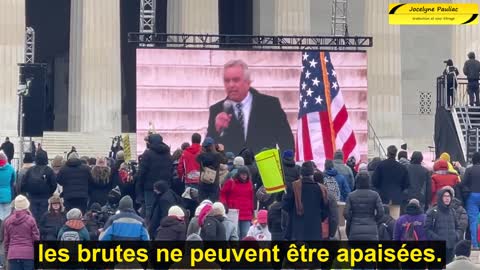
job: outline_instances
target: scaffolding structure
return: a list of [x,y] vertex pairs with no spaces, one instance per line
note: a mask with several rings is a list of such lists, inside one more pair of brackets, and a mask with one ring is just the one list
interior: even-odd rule
[[140,43],[140,47],[150,47],[153,45],[150,43],[152,39],[152,34],[155,33],[156,11],[156,0],[140,0],[140,17],[139,32],[144,34],[146,34],[142,36],[144,43]]
[[331,34],[334,36],[348,36],[348,22],[347,18],[348,4],[348,0],[332,0],[332,17]]

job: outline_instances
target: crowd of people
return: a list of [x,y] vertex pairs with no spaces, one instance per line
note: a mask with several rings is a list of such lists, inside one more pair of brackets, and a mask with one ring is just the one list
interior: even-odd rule
[[[138,160],[138,168],[124,160],[124,151],[115,152],[115,159],[81,157],[73,147],[65,160],[58,155],[49,163],[47,151],[39,147],[35,153],[25,153],[22,168],[15,172],[4,152],[0,152],[0,219],[5,261],[11,269],[33,269],[33,242],[37,240],[58,240],[71,241],[94,240],[147,240],[180,241],[186,240],[225,241],[249,240],[254,241],[312,241],[347,240],[371,241],[384,240],[407,241],[438,240],[446,241],[447,261],[452,262],[457,244],[478,249],[477,230],[480,198],[480,153],[473,154],[472,165],[465,168],[452,161],[447,153],[442,154],[431,171],[422,166],[423,158],[421,152],[413,152],[409,160],[406,152],[391,146],[387,149],[388,159],[375,158],[367,165],[345,157],[340,149],[336,152],[333,160],[326,160],[322,169],[311,161],[296,164],[293,150],[286,150],[281,154],[286,190],[272,194],[267,192],[254,159],[254,152],[244,148],[238,155],[226,151],[210,137],[203,139],[200,134],[194,133],[190,141],[172,153],[159,134],[151,134],[146,138],[147,148]],[[345,235],[341,234],[340,214],[346,219]]]

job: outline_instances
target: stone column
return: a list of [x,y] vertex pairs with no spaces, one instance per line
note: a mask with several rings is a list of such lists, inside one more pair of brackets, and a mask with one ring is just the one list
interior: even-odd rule
[[[452,45],[452,59],[454,63],[459,69],[459,71],[462,77],[464,76],[462,71],[464,63],[468,58],[467,57],[468,52],[474,51],[476,55],[476,59],[480,59],[480,29],[479,25],[456,25],[453,30]],[[455,2],[462,3],[476,3],[480,6],[480,0],[461,0]]]
[[121,84],[120,49],[120,2],[116,0],[105,0],[101,1],[91,0],[72,0],[71,9],[71,21],[69,89],[69,131],[86,132],[107,132],[117,134],[121,132]]
[[167,32],[173,34],[180,34],[184,33],[191,34],[219,34],[218,9],[218,0],[204,0],[200,1],[196,0],[169,0],[167,6],[168,11],[167,14]]
[[[11,0],[2,0],[0,3],[0,33],[3,33],[0,36],[0,94],[1,98],[0,113],[0,133],[4,136],[17,137],[18,102],[17,90],[19,79],[19,69],[17,64],[24,62],[25,25],[25,1]],[[4,138],[1,138],[2,143]]]
[[396,1],[382,0],[366,0],[365,5],[365,35],[369,36],[373,36],[373,42],[374,46],[368,50],[368,118],[379,137],[397,140],[401,140],[402,136],[402,117],[401,72],[400,27],[397,25],[389,25],[387,13],[389,3]]
[[275,6],[274,11],[275,12],[274,19],[274,35],[309,35],[311,31],[310,26],[311,26],[310,19],[310,0],[276,0],[274,3]]

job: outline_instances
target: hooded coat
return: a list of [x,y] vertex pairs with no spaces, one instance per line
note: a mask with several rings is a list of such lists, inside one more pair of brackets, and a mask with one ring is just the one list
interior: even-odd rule
[[393,239],[395,241],[406,241],[405,236],[407,223],[411,223],[413,225],[419,241],[427,241],[427,235],[424,227],[425,223],[426,216],[418,205],[414,204],[408,204],[406,207],[406,214],[401,216],[396,222],[395,227]]
[[409,199],[415,198],[422,204],[420,205],[428,206],[431,196],[431,179],[430,172],[426,168],[421,165],[419,161],[419,157],[416,157],[416,152],[412,156],[411,164],[407,165],[407,169],[409,177],[410,186],[408,192]]
[[8,260],[21,259],[34,260],[34,242],[40,240],[40,235],[34,217],[30,214],[28,210],[22,210],[20,211],[16,211],[6,219],[3,226],[4,234],[4,240],[3,242],[6,256]]
[[333,177],[336,181],[338,185],[340,193],[340,201],[345,202],[349,193],[351,192],[351,189],[349,184],[346,178],[342,175],[338,173],[336,169],[332,168],[334,169],[329,169],[324,171],[327,176]]
[[39,225],[41,240],[46,241],[56,241],[57,239],[58,233],[67,220],[66,219],[66,214],[64,211],[64,207],[62,202],[59,213],[54,212],[51,206],[50,201],[49,204],[48,211],[43,214],[39,221]]
[[92,182],[89,183],[89,205],[94,203],[98,203],[101,205],[105,205],[107,201],[107,197],[106,195],[114,186],[111,172],[111,168],[107,166],[101,166],[97,165],[92,168],[91,172],[92,176]]
[[454,194],[450,190],[446,189],[441,189],[437,194],[437,198],[438,204],[430,209],[426,214],[425,228],[427,235],[428,240],[439,241],[446,241],[446,249],[453,249],[460,238],[459,236],[461,232],[457,221],[455,217],[455,210],[449,205],[445,205],[443,202],[442,197],[444,193],[449,192],[453,199]]
[[70,158],[66,163],[60,170],[57,176],[57,182],[63,187],[63,191],[62,195],[65,200],[82,198],[83,199],[87,199],[89,195],[89,183],[93,182],[90,167],[82,164],[80,159],[74,158]]
[[245,183],[240,180],[240,173],[248,173],[245,167],[241,167],[238,171],[234,178],[226,181],[220,192],[220,201],[229,209],[239,209],[239,221],[247,221],[252,220],[253,216],[254,206],[254,191],[252,182],[249,178]]
[[200,164],[196,161],[197,156],[201,153],[201,144],[193,144],[184,150],[178,162],[177,172],[179,179],[183,179],[186,184],[198,184],[198,181],[194,181],[191,179],[186,177],[186,174],[193,171],[200,171]]
[[447,186],[454,187],[459,181],[458,175],[449,173],[448,168],[448,162],[444,160],[439,160],[434,163],[434,173],[431,178],[432,180],[432,203],[433,205],[437,203],[437,196],[435,196],[443,187]]
[[3,166],[0,166],[0,203],[10,203],[13,199],[13,195],[15,179],[16,178],[15,169],[8,163]]
[[179,219],[175,216],[167,216],[162,219],[158,228],[156,232],[155,241],[186,241],[186,225],[184,220]]
[[286,185],[291,185],[291,183],[301,178],[300,171],[300,166],[296,165],[295,161],[292,159],[285,159],[284,157],[283,162],[283,169],[285,180]]
[[[376,241],[378,240],[378,233],[377,220],[380,220],[384,214],[384,209],[382,202],[378,193],[362,186],[363,185],[358,185],[357,190],[350,193],[347,199],[344,211],[344,216],[347,223],[347,234],[349,240]],[[403,165],[398,164],[399,166]]]
[[161,193],[156,195],[151,214],[149,221],[148,228],[150,235],[154,236],[156,231],[160,225],[161,221],[164,217],[168,216],[168,211],[170,207],[176,205],[181,206],[183,205],[183,201],[181,197],[168,187],[168,183],[163,181],[161,188]]
[[173,163],[170,156],[170,148],[163,142],[163,138],[158,134],[154,134],[149,136],[149,143],[150,147],[143,153],[141,161],[139,165],[139,184],[142,191],[153,191],[153,184],[157,181],[162,180],[171,183],[173,174]]
[[[26,173],[22,183],[21,189],[22,193],[28,194],[28,197],[32,199],[44,199],[46,200],[52,196],[55,191],[57,187],[57,183],[55,175],[52,169],[48,165],[48,157],[46,151],[38,151],[35,157],[35,166],[31,167]],[[42,181],[37,181],[40,179]]]
[[341,175],[343,175],[346,179],[352,191],[354,188],[354,176],[352,171],[350,167],[347,166],[344,161],[344,155],[342,151],[336,151],[334,155],[334,159],[333,161],[335,170]]
[[221,223],[224,221],[225,217],[221,216],[213,216],[211,212],[205,219],[203,225],[201,226],[200,237],[201,237],[203,241],[226,241],[226,230],[223,224]]

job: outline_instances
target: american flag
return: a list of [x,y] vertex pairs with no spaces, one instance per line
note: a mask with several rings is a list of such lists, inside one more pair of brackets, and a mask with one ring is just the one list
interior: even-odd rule
[[334,154],[337,149],[343,150],[345,161],[353,155],[358,163],[360,160],[360,156],[357,146],[355,135],[349,121],[348,114],[337,79],[337,75],[331,61],[330,52],[318,52],[311,51],[302,53],[302,71],[300,82],[298,125],[296,143],[296,160],[308,161],[312,160],[319,165],[323,165],[326,159],[333,159]]

